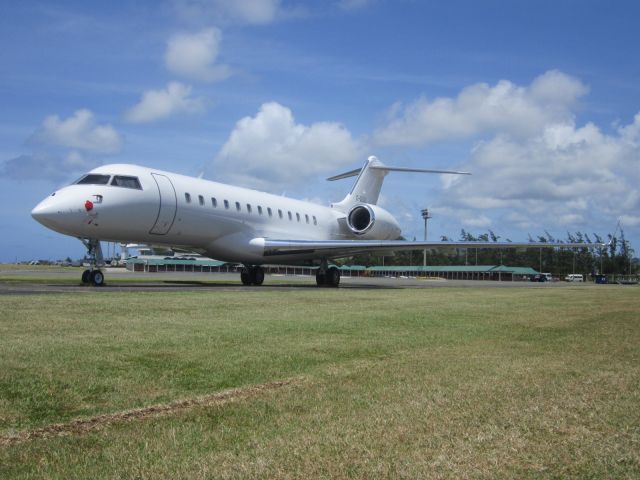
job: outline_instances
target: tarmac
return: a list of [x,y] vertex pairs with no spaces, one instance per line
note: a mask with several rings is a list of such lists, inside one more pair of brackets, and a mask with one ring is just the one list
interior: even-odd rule
[[[82,269],[53,269],[49,270],[37,269],[0,269],[0,295],[13,294],[24,295],[60,293],[76,293],[99,294],[111,292],[167,292],[190,291],[245,291],[252,289],[263,291],[281,291],[317,288],[314,277],[299,275],[266,275],[263,286],[242,286],[238,273],[197,273],[185,272],[155,273],[133,272],[120,268],[116,269],[110,268],[104,269],[106,284],[100,287],[82,284],[80,280]],[[467,288],[560,288],[570,286],[582,286],[586,284],[563,282],[548,282],[465,280],[425,279],[401,277],[356,277],[342,276],[339,288],[373,290],[377,289],[436,288],[446,287]],[[28,280],[30,276],[34,278],[33,283]],[[47,281],[47,276],[51,276],[51,281]],[[72,282],[76,277],[77,283]],[[10,278],[15,276],[15,281]]]

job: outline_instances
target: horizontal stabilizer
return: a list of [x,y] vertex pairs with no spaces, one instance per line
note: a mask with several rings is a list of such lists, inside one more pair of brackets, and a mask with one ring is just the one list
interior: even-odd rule
[[356,176],[360,173],[362,169],[361,168],[357,168],[357,169],[352,170],[338,175],[327,178],[328,181],[334,181]]
[[[422,169],[399,167],[394,167],[371,165],[369,169],[387,172],[395,171],[399,172],[422,173],[445,174],[472,175],[470,172],[445,170],[427,169]],[[328,181],[334,181],[356,176],[361,172],[362,168],[358,168],[350,171],[327,178]]]
[[444,170],[428,169],[422,169],[399,167],[375,166],[370,167],[375,170],[380,170],[388,172],[390,171],[407,172],[427,173],[442,174],[450,174],[467,175],[471,175],[471,172],[457,171]]
[[332,208],[336,209],[345,213],[356,204],[363,203],[367,203],[375,205],[377,203],[384,179],[389,172],[402,172],[421,173],[444,174],[469,175],[471,174],[468,172],[448,170],[424,169],[401,167],[389,167],[380,162],[378,158],[370,155],[362,168],[354,169],[328,178],[327,180],[332,181],[358,176],[349,194],[340,202],[332,204]]

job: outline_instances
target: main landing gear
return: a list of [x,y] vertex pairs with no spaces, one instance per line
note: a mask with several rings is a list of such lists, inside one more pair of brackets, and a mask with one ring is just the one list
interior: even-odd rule
[[316,280],[317,286],[322,287],[338,287],[340,282],[340,270],[334,266],[328,267],[327,263],[323,262],[318,268],[316,272]]
[[244,266],[241,271],[241,280],[244,285],[254,285],[258,286],[263,284],[264,280],[264,269],[260,266]]
[[104,262],[101,247],[99,240],[91,239],[86,239],[80,238],[81,241],[87,249],[90,260],[90,268],[83,271],[81,279],[83,284],[91,284],[95,286],[105,286],[105,278],[103,272],[98,267],[104,265]]
[[105,286],[104,275],[100,269],[90,270],[92,269],[88,269],[82,272],[82,284],[92,284],[95,286]]

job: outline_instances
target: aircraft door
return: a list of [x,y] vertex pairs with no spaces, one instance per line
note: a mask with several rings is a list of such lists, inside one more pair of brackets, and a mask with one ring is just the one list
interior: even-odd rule
[[164,235],[168,233],[174,223],[177,207],[177,197],[175,189],[170,179],[164,175],[151,173],[157,185],[159,193],[159,211],[154,225],[149,233],[159,235]]

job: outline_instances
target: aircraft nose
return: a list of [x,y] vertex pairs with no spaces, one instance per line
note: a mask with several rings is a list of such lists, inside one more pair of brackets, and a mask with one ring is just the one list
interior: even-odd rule
[[54,222],[55,218],[58,213],[58,210],[55,204],[51,199],[53,197],[48,197],[42,201],[31,210],[31,215],[35,220],[44,225],[50,228]]

